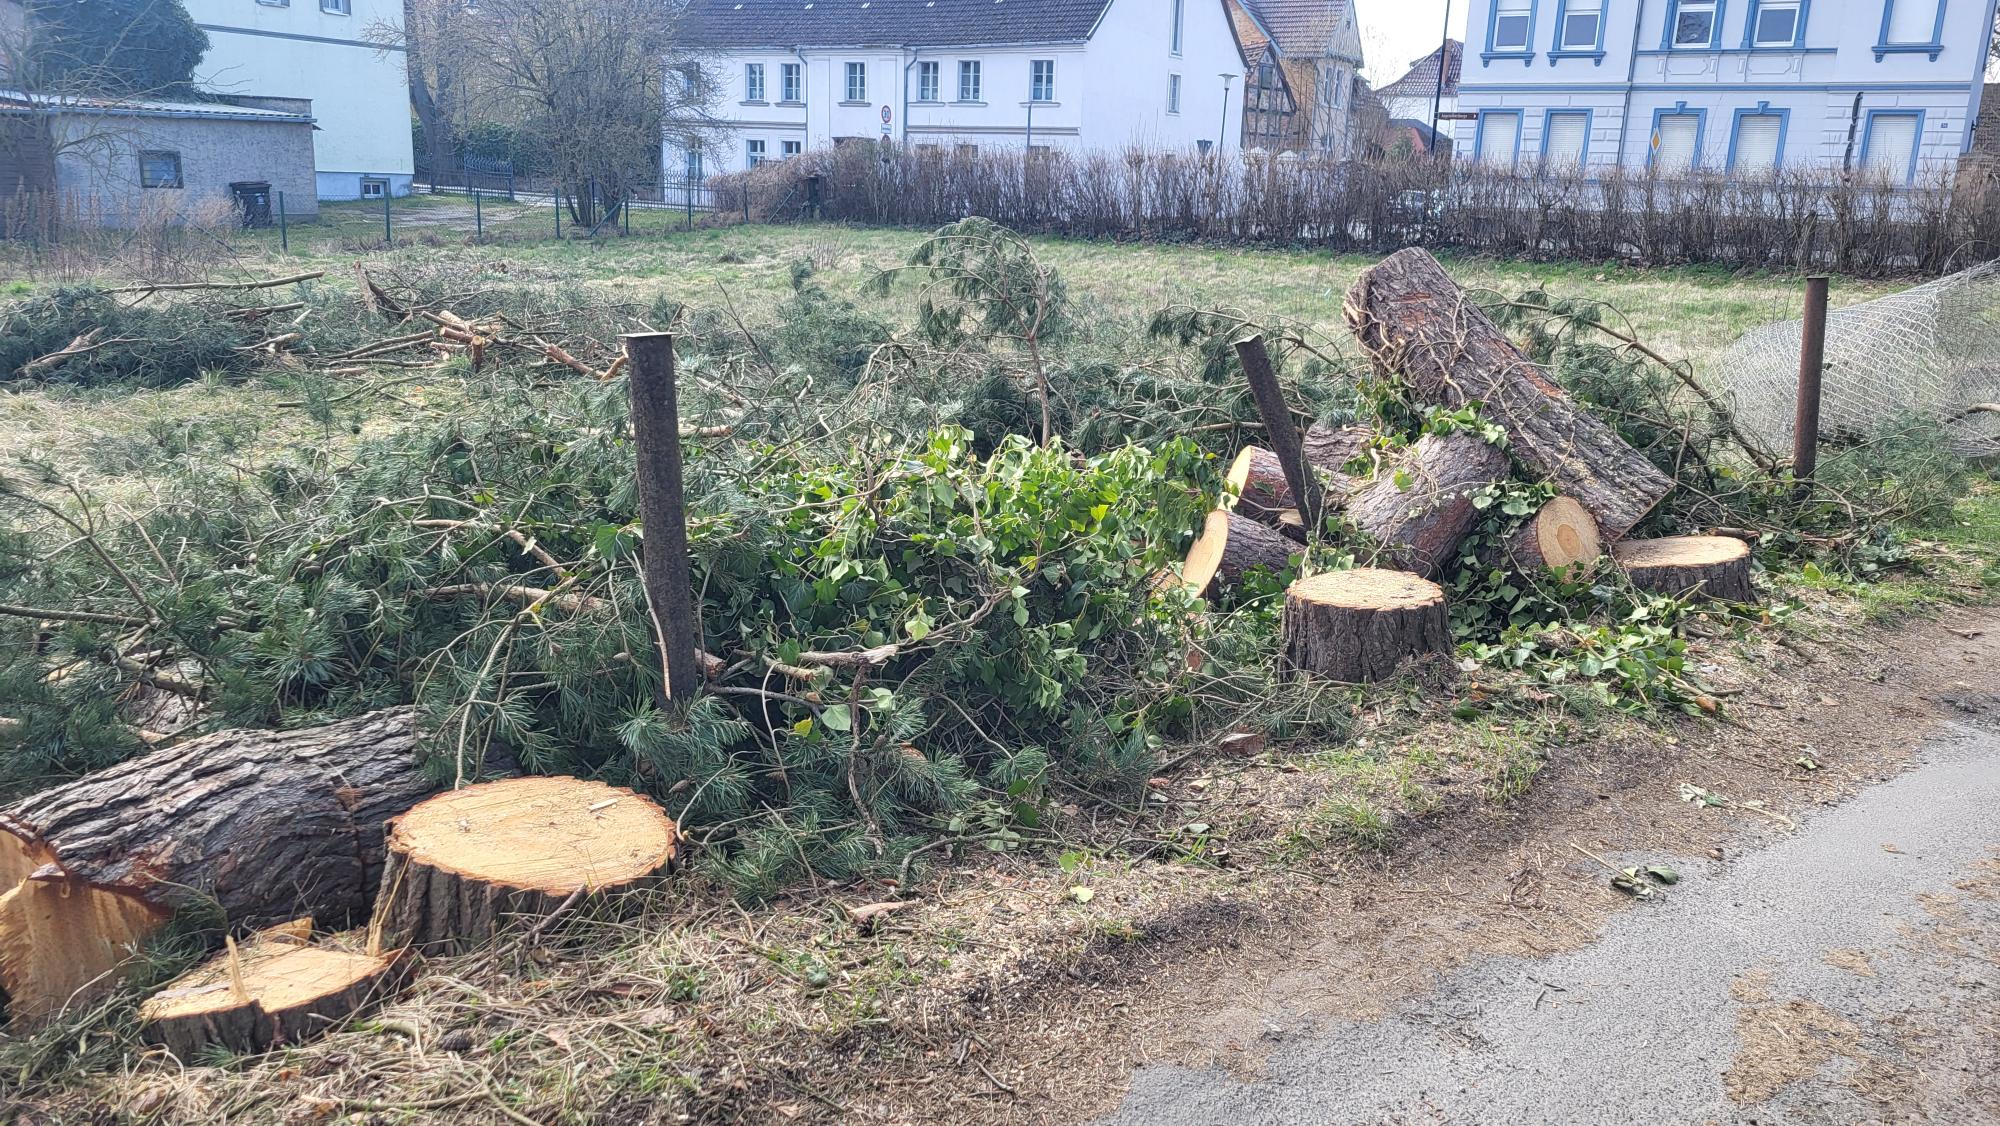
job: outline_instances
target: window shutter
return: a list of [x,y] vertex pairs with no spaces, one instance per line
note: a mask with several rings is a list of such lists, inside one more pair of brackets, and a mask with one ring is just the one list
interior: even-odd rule
[[1662,115],[1658,120],[1657,135],[1659,146],[1654,156],[1654,168],[1662,172],[1675,173],[1688,170],[1694,163],[1698,117],[1692,113]]
[[1893,0],[1888,32],[1888,42],[1899,44],[1924,43],[1932,42],[1937,11],[1936,0]]
[[1520,114],[1511,112],[1491,114],[1481,120],[1480,154],[1485,163],[1502,166],[1510,166],[1514,163],[1520,126]]
[[1588,114],[1576,112],[1560,112],[1549,115],[1547,126],[1548,135],[1545,139],[1545,153],[1548,164],[1554,168],[1574,167],[1581,162],[1586,149]]
[[1871,120],[1868,127],[1866,167],[1872,173],[1886,176],[1895,183],[1902,183],[1910,177],[1913,150],[1916,140],[1917,120],[1914,115],[1880,115]]
[[1752,114],[1739,118],[1733,169],[1739,173],[1757,174],[1767,173],[1777,167],[1779,159],[1780,116],[1774,114]]

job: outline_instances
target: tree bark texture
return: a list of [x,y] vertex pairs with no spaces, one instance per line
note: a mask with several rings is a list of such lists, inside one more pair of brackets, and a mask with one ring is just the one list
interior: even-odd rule
[[1649,540],[1627,541],[1613,547],[1613,555],[1635,587],[1645,591],[1679,597],[1692,593],[1699,597],[1741,603],[1757,601],[1751,575],[1751,553],[1748,545],[1741,540],[1720,536],[1683,536]]
[[1413,248],[1400,251],[1364,271],[1347,295],[1344,309],[1350,326],[1380,373],[1401,376],[1421,400],[1454,409],[1478,401],[1485,416],[1509,431],[1513,458],[1581,503],[1593,514],[1605,539],[1620,540],[1674,485],[1670,478],[1620,438],[1613,429],[1574,403],[1541,369],[1526,358],[1425,251]]
[[320,947],[271,945],[243,949],[239,971],[248,995],[235,992],[226,953],[163,988],[140,1007],[143,1037],[167,1048],[182,1062],[193,1062],[203,1050],[218,1046],[239,1054],[254,1054],[306,1040],[394,994],[407,978],[412,961],[400,950],[377,956]]
[[1261,567],[1278,576],[1284,575],[1300,545],[1272,528],[1228,510],[1218,509],[1210,513],[1203,533],[1190,548],[1183,570],[1183,578],[1195,594],[1207,596],[1217,578],[1230,585],[1239,585],[1251,570]]
[[1452,642],[1445,596],[1441,587],[1405,572],[1358,567],[1349,571],[1327,572],[1294,582],[1287,590],[1282,622],[1284,663],[1289,670],[1340,682],[1370,682],[1390,677],[1405,660],[1425,654],[1451,652]]
[[1479,515],[1472,498],[1482,489],[1504,480],[1508,469],[1506,455],[1472,433],[1459,431],[1443,435],[1425,435],[1400,459],[1383,468],[1376,478],[1351,496],[1345,508],[1348,520],[1384,546],[1378,563],[1433,579],[1449,564]]

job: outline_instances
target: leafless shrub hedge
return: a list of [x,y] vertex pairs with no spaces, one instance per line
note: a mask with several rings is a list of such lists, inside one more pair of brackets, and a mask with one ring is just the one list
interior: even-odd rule
[[1378,254],[1411,244],[1522,258],[1716,264],[1792,270],[1827,268],[1850,274],[1933,273],[2000,254],[2000,183],[1990,172],[1939,176],[1905,188],[1828,169],[1788,169],[1767,180],[1733,180],[1712,172],[1662,178],[1623,170],[1590,175],[1513,171],[1419,159],[1343,163],[1157,151],[1025,154],[1004,150],[972,154],[853,143],[714,181],[717,214],[783,223],[811,216],[816,198],[820,218],[869,224],[933,226],[977,213],[1023,231],[1074,236],[1299,244]]

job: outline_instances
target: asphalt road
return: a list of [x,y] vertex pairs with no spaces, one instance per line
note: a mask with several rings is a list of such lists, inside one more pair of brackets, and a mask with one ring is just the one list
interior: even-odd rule
[[1495,959],[1472,964],[1385,1019],[1289,1031],[1274,1013],[1267,1078],[1243,1083],[1222,1072],[1158,1066],[1141,1071],[1111,1124],[1530,1123],[1712,1122],[1837,1123],[1872,1120],[2000,1123],[2000,733],[1960,726],[1924,748],[1919,766],[1804,821],[1797,832],[1724,862],[1690,857],[1672,861],[1684,878],[1651,901],[1615,916],[1598,942],[1542,960]]

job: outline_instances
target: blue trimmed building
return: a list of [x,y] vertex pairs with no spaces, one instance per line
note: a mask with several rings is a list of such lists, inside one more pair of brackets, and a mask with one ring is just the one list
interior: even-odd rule
[[1749,176],[1804,167],[1854,168],[1905,184],[1949,170],[1971,149],[1998,0],[1471,0],[1459,101],[1455,151],[1492,164],[1531,168],[1706,170]]

